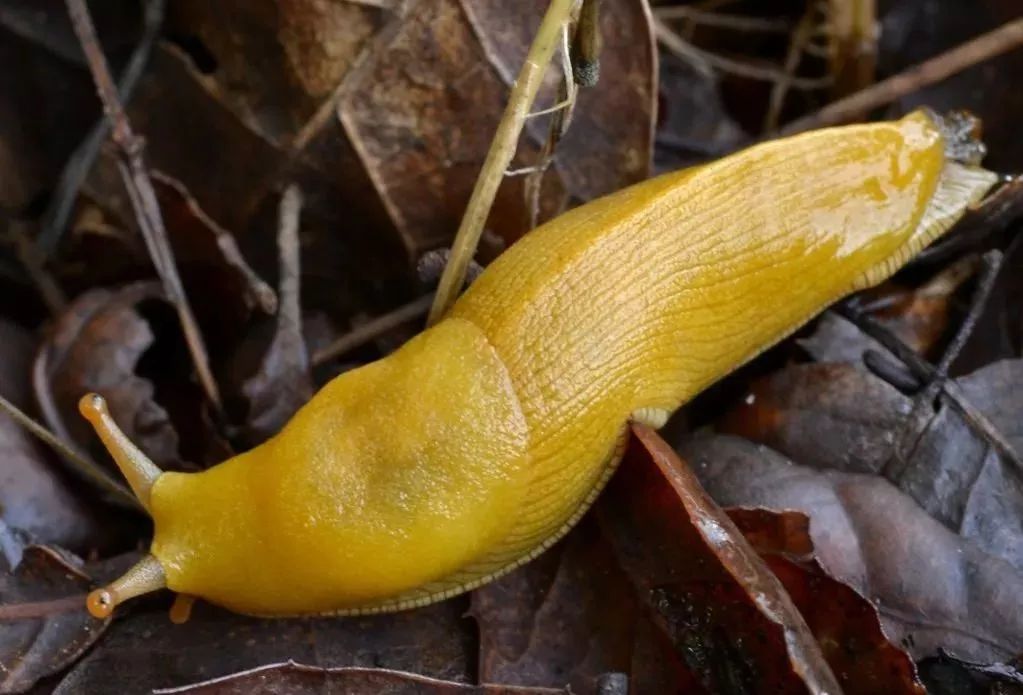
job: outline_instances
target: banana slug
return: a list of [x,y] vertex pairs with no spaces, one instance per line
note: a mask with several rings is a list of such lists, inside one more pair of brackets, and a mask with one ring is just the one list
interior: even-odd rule
[[525,236],[489,266],[442,321],[379,361],[341,375],[323,387],[274,438],[201,473],[161,472],[118,430],[99,395],[84,396],[80,411],[90,420],[155,524],[151,552],[123,577],[89,595],[88,610],[100,618],[131,597],[164,587],[253,615],[358,614],[399,610],[429,603],[472,589],[530,560],[563,536],[594,500],[620,459],[630,418],[656,427],[700,390],[786,336],[835,300],[885,279],[945,230],[994,185],[997,176],[976,166],[984,148],[956,122],[919,110],[897,121],[824,129],[758,145],[715,162],[655,178],[569,211]]

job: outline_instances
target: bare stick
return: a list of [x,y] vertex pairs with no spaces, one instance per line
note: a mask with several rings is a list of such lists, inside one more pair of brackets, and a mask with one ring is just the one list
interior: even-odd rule
[[[80,188],[101,150],[102,145],[109,134],[110,127],[106,117],[101,117],[71,155],[65,164],[52,198],[43,217],[42,228],[37,238],[38,247],[44,258],[53,253],[65,231]],[[144,27],[143,34],[121,76],[118,86],[119,97],[123,101],[129,100],[147,65],[163,22],[166,0],[146,0],[143,19]]]
[[211,404],[218,412],[221,408],[219,392],[211,372],[203,340],[187,300],[166,235],[158,202],[142,157],[143,141],[132,130],[119,98],[84,0],[66,0],[71,20],[85,55],[107,117],[111,123],[113,139],[120,151],[119,168],[143,237],[168,299],[175,305],[186,341],[201,384]]
[[784,66],[785,77],[773,85],[764,124],[764,131],[771,131],[775,129],[794,75],[798,69],[804,53],[803,49],[809,40],[813,27],[813,11],[811,7],[804,15],[797,25],[792,34]]
[[509,100],[499,124],[453,243],[451,258],[442,276],[428,319],[428,326],[436,323],[451,307],[461,290],[469,263],[474,255],[488,215],[505,171],[512,159],[527,115],[535,99],[547,66],[559,41],[562,27],[568,20],[575,0],[551,0],[509,96]]
[[1023,45],[1023,19],[1017,19],[892,77],[877,83],[843,99],[836,101],[813,114],[789,123],[780,132],[785,135],[821,127],[839,124],[857,118],[863,113],[947,78],[972,66]]
[[0,409],[32,434],[46,444],[73,466],[76,471],[107,493],[117,504],[143,512],[142,506],[132,493],[123,485],[114,479],[102,468],[86,456],[62,440],[38,423],[12,403],[0,395]]
[[653,8],[654,15],[660,19],[667,20],[686,20],[696,24],[713,27],[750,32],[785,33],[791,30],[791,25],[786,19],[777,19],[745,16],[736,14],[722,14],[711,11],[703,10],[688,6],[671,6]]
[[38,246],[33,240],[33,236],[29,231],[29,223],[19,219],[13,219],[9,224],[9,231],[18,258],[32,281],[49,312],[55,316],[62,312],[67,303],[63,292],[59,285],[46,268]]
[[375,339],[399,326],[418,318],[427,312],[434,300],[434,295],[430,294],[419,298],[392,311],[357,327],[333,342],[329,345],[313,354],[312,359],[312,365],[317,366],[342,355]]
[[657,39],[667,50],[688,63],[705,75],[712,75],[714,69],[750,79],[773,82],[787,80],[792,87],[802,89],[813,89],[829,86],[832,81],[831,76],[820,78],[803,78],[788,76],[782,69],[773,66],[767,67],[743,62],[724,57],[699,48],[682,38],[662,21],[654,17],[653,24]]

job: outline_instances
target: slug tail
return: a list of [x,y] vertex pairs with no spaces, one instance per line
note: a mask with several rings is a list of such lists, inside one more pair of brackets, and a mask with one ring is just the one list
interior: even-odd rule
[[855,289],[859,290],[874,286],[890,276],[931,243],[948,231],[962,216],[967,208],[979,202],[998,181],[996,174],[979,167],[954,161],[948,161],[943,170],[934,193],[925,209],[915,230],[898,250],[882,262],[868,269],[855,284]]

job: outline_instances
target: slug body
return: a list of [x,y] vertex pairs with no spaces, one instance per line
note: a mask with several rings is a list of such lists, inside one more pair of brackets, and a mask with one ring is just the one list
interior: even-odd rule
[[[592,502],[620,459],[630,417],[655,425],[705,387],[786,336],[835,300],[886,278],[946,229],[996,182],[993,173],[946,158],[947,141],[934,117],[918,111],[899,121],[824,130],[764,144],[707,165],[656,178],[570,211],[526,236],[489,267],[441,322],[377,363],[341,375],[322,389],[277,436],[251,451],[199,474],[161,473],[146,491],[156,533],[145,572],[160,574],[167,587],[246,613],[262,615],[375,612],[416,606],[468,590],[530,559],[561,537]],[[113,602],[161,583],[151,578],[121,584]]]

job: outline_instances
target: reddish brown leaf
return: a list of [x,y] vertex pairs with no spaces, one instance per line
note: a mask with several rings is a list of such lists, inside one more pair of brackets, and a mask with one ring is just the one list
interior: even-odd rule
[[274,664],[184,687],[154,690],[157,695],[187,694],[195,695],[302,695],[309,693],[343,692],[349,695],[376,695],[380,693],[391,695],[559,695],[569,695],[572,691],[565,689],[532,688],[490,684],[476,685],[434,679],[415,674],[382,669],[362,668],[322,668],[290,662],[285,664]]
[[853,589],[828,575],[813,557],[813,542],[810,535],[810,519],[800,512],[730,507],[728,514],[778,577],[804,617],[847,695],[881,693],[903,693],[923,695],[924,691],[917,678],[913,662],[905,652],[890,643],[882,629],[877,611],[871,603]]
[[778,581],[734,525],[702,489],[694,476],[657,434],[639,425],[632,427],[636,435],[622,465],[597,509],[618,557],[659,626],[670,637],[688,665],[708,690],[718,692],[748,688],[764,692],[839,692],[839,685],[802,617]]
[[1009,564],[985,552],[946,529],[882,477],[815,470],[796,465],[770,449],[733,437],[696,437],[681,448],[705,486],[723,505],[798,510],[810,517],[810,531],[817,558],[826,572],[870,599],[878,610],[887,635],[917,658],[935,654],[940,647],[963,657],[986,663],[1004,660],[1016,654],[1023,645],[1023,576]]

